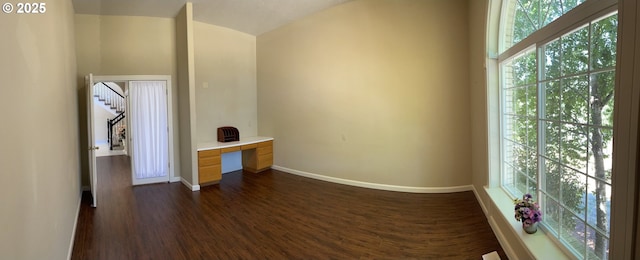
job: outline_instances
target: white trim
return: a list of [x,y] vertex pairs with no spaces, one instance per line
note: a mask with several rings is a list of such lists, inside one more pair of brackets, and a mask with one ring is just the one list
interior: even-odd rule
[[180,177],[180,181],[192,191],[199,191],[200,189],[200,185],[193,185],[185,179]]
[[509,259],[518,259],[518,258],[509,241],[504,235],[502,231],[487,207],[484,203],[479,194],[479,193],[475,187],[476,186],[472,186],[472,190],[478,202],[481,207],[494,234],[505,253]]
[[[522,232],[518,233],[519,231],[507,217],[501,209],[502,208],[506,207],[499,202],[505,202],[505,200],[497,200],[495,194],[496,189],[501,189],[499,188],[486,188],[487,194],[491,199],[491,203],[493,203],[493,208],[491,216],[491,221],[493,222],[494,234],[499,233],[501,237],[507,245],[506,247],[513,251],[510,241],[504,236],[505,232],[511,233],[520,238],[517,241],[521,248],[524,248],[528,259],[540,259],[533,256],[532,249],[528,247],[522,236]],[[509,256],[510,259],[517,259],[522,258],[522,256],[518,256],[515,252],[512,252],[513,256]],[[539,258],[542,259],[560,259],[560,255],[552,255],[551,258]],[[506,227],[497,223],[500,219],[502,223],[507,223]],[[531,235],[541,235],[539,233]],[[506,192],[503,196],[507,197]],[[503,245],[503,249],[505,248]]]
[[[617,0],[588,0],[574,8],[554,21],[539,29],[524,39],[503,51],[498,56],[500,61],[515,55],[522,50],[527,49],[529,45],[544,44],[554,39],[570,32],[596,18],[604,15],[617,9]],[[499,40],[501,41],[504,39],[500,38]],[[500,41],[501,46],[504,45]],[[503,7],[503,12],[505,11]]]
[[503,250],[509,259],[518,259],[518,257],[508,241],[504,235],[504,234],[495,220],[493,216],[489,216],[487,219],[489,224],[490,225],[492,230]]
[[181,177],[177,176],[179,177],[172,177],[170,180],[171,183],[180,182],[181,182]]
[[489,212],[488,209],[484,203],[475,187],[475,186],[472,185],[472,190],[476,198],[476,199],[481,207],[485,215],[486,216],[488,217],[489,216]]
[[[539,226],[538,232],[534,234],[526,234],[521,227],[522,224],[513,218],[513,199],[501,188],[491,188],[485,187],[485,191],[490,199],[491,206],[490,211],[490,215],[495,223],[495,226],[492,226],[495,234],[500,233],[511,233],[517,237],[517,241],[527,254],[527,259],[577,259],[566,247],[559,245],[557,241],[551,236],[547,235],[543,226]],[[508,256],[513,259],[518,259],[523,257],[515,257]],[[504,241],[508,244],[513,241]],[[511,247],[509,244],[505,247]]]
[[501,102],[500,97],[499,76],[499,65],[497,57],[501,48],[503,31],[501,17],[503,0],[489,0],[487,14],[487,18],[486,39],[487,53],[494,53],[496,58],[490,58],[494,55],[488,56],[485,60],[485,66],[486,78],[485,76],[486,92],[486,108],[485,112],[487,117],[486,131],[487,149],[486,159],[488,162],[488,185],[491,187],[498,187],[501,182],[501,178],[500,174],[490,174],[495,172],[499,173],[501,165],[500,158],[501,154],[500,143],[501,136],[500,129],[501,124],[500,115],[500,106]]
[[86,185],[85,185],[81,187],[81,190],[82,192],[87,191],[91,191],[91,190],[90,186]]
[[[167,89],[167,115],[168,133],[169,171],[169,182],[177,178],[181,178],[176,176],[175,169],[174,139],[173,128],[174,130],[173,113],[173,98],[172,94],[174,86],[173,85],[171,75],[115,75],[103,76],[101,75],[97,76],[92,76],[93,82],[124,82],[127,84],[131,81],[165,81]],[[136,184],[147,184],[142,182]]]
[[374,183],[358,181],[321,175],[297,170],[275,165],[272,166],[273,169],[296,175],[324,181],[353,186],[381,190],[416,193],[447,193],[468,191],[472,190],[472,185],[467,185],[447,187],[417,187],[407,186],[391,185]]
[[76,215],[72,230],[71,235],[69,246],[68,255],[67,259],[71,259],[72,256],[75,239],[78,221],[80,212],[82,199],[82,195],[86,186],[82,186],[78,200],[78,204],[77,208]]
[[137,81],[141,81],[155,80],[164,81],[162,80],[170,81],[172,76],[168,75],[105,75],[95,75],[93,76],[94,82],[99,82],[103,81],[114,82]]
[[[132,184],[133,187],[141,185],[154,184],[166,183],[170,183],[171,178],[169,178],[162,176],[164,177],[152,178],[142,179],[138,179],[135,184]],[[163,180],[159,181],[158,178],[163,178]]]

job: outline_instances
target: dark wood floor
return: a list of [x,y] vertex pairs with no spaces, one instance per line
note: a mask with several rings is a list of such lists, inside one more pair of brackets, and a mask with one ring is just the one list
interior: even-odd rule
[[502,259],[507,259],[491,230],[472,192],[444,194],[418,194],[382,191],[347,186],[310,179],[272,170],[257,174],[237,172],[225,174],[219,185],[205,187],[199,192],[192,192],[181,183],[148,185],[132,187],[128,157],[124,156],[98,157],[99,193],[97,208],[90,208],[90,195],[84,195],[78,222],[72,259],[352,259],[356,258],[379,259],[480,259],[483,254],[497,250]]

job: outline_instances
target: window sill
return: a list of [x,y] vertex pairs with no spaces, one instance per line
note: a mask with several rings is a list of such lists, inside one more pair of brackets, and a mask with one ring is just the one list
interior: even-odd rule
[[[502,232],[511,232],[520,239],[520,243],[534,259],[574,259],[574,257],[569,255],[550,237],[545,232],[540,226],[537,233],[531,234],[527,234],[522,228],[521,222],[516,221],[514,217],[514,209],[513,198],[507,195],[505,191],[498,187],[494,188],[485,187],[486,192],[492,201],[496,211],[490,214],[501,215],[504,219],[500,223],[509,223],[509,228],[503,227],[499,227]],[[513,241],[508,242],[513,243]]]

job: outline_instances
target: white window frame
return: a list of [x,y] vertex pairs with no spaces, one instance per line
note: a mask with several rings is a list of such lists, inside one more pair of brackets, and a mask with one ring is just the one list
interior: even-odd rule
[[[569,12],[500,54],[502,39],[498,39],[502,34],[500,24],[503,0],[488,0],[486,73],[487,77],[488,148],[489,172],[487,187],[488,197],[500,208],[505,200],[496,199],[495,188],[500,188],[502,181],[501,173],[502,143],[501,102],[499,76],[499,66],[500,62],[536,44],[544,44],[569,32],[583,24],[617,10],[619,20],[616,71],[616,100],[615,104],[614,149],[613,167],[615,172],[612,181],[612,210],[609,253],[611,259],[625,259],[640,258],[640,236],[640,221],[637,217],[640,213],[640,198],[636,197],[640,179],[639,172],[640,168],[639,157],[640,77],[634,75],[634,68],[640,67],[640,42],[636,43],[635,38],[640,37],[640,26],[635,24],[635,20],[640,18],[640,5],[634,0],[589,0]],[[520,245],[527,247],[528,238],[520,237]],[[540,248],[528,248],[530,257],[536,255],[532,251],[545,250]],[[509,222],[513,222],[511,214],[507,214],[503,211],[503,217]]]

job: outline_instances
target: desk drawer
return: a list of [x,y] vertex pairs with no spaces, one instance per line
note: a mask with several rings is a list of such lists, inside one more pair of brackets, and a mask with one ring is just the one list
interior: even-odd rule
[[260,169],[261,169],[270,167],[273,163],[273,154],[265,154],[267,155],[262,155],[258,157],[257,167],[255,168]]
[[258,143],[258,147],[272,147],[273,145],[273,140],[269,140],[271,141],[267,141]]
[[199,167],[199,183],[206,183],[210,182],[219,181],[221,178],[221,169],[220,164],[216,164],[218,165]]
[[271,154],[273,153],[273,149],[270,145],[269,147],[259,147],[257,148],[257,152],[258,156],[262,156],[267,154]]
[[241,146],[241,150],[245,150],[254,149],[258,147],[258,144],[256,143],[252,144],[244,145]]
[[207,157],[211,156],[220,155],[220,149],[211,149],[213,150],[208,150],[198,151],[198,156],[201,157]]
[[200,167],[204,166],[208,166],[216,164],[220,165],[221,163],[220,151],[219,149],[216,149],[212,150],[198,151],[198,166]]
[[208,166],[216,164],[221,164],[221,159],[220,155],[215,155],[217,156],[203,157],[199,157],[198,162],[198,166]]

